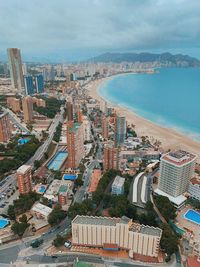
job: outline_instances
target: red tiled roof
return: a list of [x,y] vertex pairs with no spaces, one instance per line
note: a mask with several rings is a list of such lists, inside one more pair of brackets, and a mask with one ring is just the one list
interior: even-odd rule
[[188,257],[187,260],[187,267],[200,267],[200,262],[197,261],[197,257]]
[[194,179],[193,177],[190,181],[194,186],[194,184],[198,184],[199,186],[200,182],[200,179],[198,179],[194,177]]

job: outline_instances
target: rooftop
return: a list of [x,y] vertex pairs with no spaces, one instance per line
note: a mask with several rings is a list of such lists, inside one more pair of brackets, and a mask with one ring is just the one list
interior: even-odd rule
[[112,226],[116,226],[117,223],[126,223],[125,220],[124,220],[120,218],[102,217],[92,216],[83,216],[77,215],[72,222],[74,223],[81,224],[88,224],[99,225]]
[[174,197],[164,192],[158,188],[155,190],[155,192],[156,194],[168,197],[171,202],[177,206],[179,206],[187,200],[188,199],[184,196],[182,195],[180,195],[176,197]]
[[124,185],[125,179],[125,178],[118,176],[116,176],[112,185],[113,186],[122,187]]
[[181,166],[187,163],[194,161],[197,157],[197,156],[186,151],[182,150],[177,150],[177,151],[166,153],[168,154],[163,155],[162,160],[168,161],[170,163],[174,164],[178,166]]
[[66,193],[68,190],[68,186],[66,185],[61,185],[59,189],[59,193]]
[[46,217],[52,212],[52,209],[51,208],[44,205],[40,203],[35,203],[31,209],[33,211],[41,214]]
[[31,170],[31,166],[29,165],[24,165],[20,166],[17,170],[17,173],[22,173],[22,174],[26,173],[30,168]]

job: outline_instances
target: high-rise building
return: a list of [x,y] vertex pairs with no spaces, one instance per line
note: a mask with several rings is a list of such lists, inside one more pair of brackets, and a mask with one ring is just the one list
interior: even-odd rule
[[68,152],[67,167],[69,168],[73,168],[73,169],[78,167],[81,161],[85,154],[84,147],[84,136],[83,131],[84,133],[84,128],[83,123],[75,123],[72,121],[68,121],[67,124],[67,144]]
[[[180,198],[179,196],[183,195],[187,190],[188,189],[189,181],[193,176],[194,173],[197,156],[188,152],[182,150],[178,150],[174,152],[170,152],[162,156],[160,166],[160,175],[157,189],[155,192],[159,194],[169,196],[169,198],[175,205],[179,206],[182,204],[178,202]],[[177,199],[177,204],[176,202]]]
[[67,113],[68,121],[72,121],[73,119],[73,106],[72,102],[68,101],[66,103]]
[[133,259],[134,254],[140,254],[146,256],[153,257],[157,257],[159,252],[159,246],[162,234],[162,230],[159,228],[150,226],[142,225],[135,223],[130,219],[126,217],[119,218],[103,217],[87,216],[83,216],[77,215],[72,222],[72,244],[75,246],[84,246],[102,248],[105,250],[126,250],[129,252],[129,256]]
[[82,111],[79,109],[78,108],[77,115],[77,121],[78,123],[82,123],[83,122],[83,118]]
[[23,98],[22,101],[22,107],[24,115],[24,122],[27,123],[31,123],[33,120],[33,105],[32,98],[31,96],[27,96]]
[[102,136],[104,139],[108,139],[109,130],[109,126],[108,119],[107,117],[103,117],[102,120]]
[[31,75],[25,75],[24,77],[25,93],[26,95],[30,95],[34,94],[34,91],[33,78]]
[[6,142],[4,143],[8,142],[11,136],[12,132],[11,133],[11,128],[10,121],[8,116],[8,112],[0,112],[0,142]]
[[104,145],[104,159],[103,163],[104,171],[106,171],[110,169],[116,169],[116,171],[119,167],[119,148],[114,147],[114,144],[109,142],[105,144]]
[[43,75],[41,74],[37,74],[35,77],[35,82],[36,92],[39,93],[43,93],[44,91],[44,82]]
[[117,175],[114,180],[112,184],[112,194],[119,195],[123,194],[124,192],[124,188],[125,178],[121,177]]
[[20,194],[24,194],[28,193],[32,191],[32,177],[31,170],[32,170],[31,166],[27,165],[22,165],[22,166],[18,168],[17,173],[17,182]]
[[21,103],[20,99],[18,99],[14,97],[8,97],[7,99],[7,103],[8,107],[12,109],[13,112],[17,112],[16,113],[21,111]]
[[10,72],[12,85],[15,88],[21,90],[24,88],[24,82],[22,68],[22,64],[20,50],[17,48],[8,48],[7,50],[9,65]]
[[124,144],[125,139],[126,135],[126,118],[123,116],[121,116],[115,113],[114,130],[114,135],[115,147],[123,146]]

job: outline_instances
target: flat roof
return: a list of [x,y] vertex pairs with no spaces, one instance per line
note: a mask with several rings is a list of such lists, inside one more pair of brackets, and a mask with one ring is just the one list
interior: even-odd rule
[[17,173],[23,173],[23,174],[28,171],[31,167],[30,165],[23,165],[21,166],[17,169]]
[[52,209],[51,208],[40,203],[35,203],[31,209],[33,211],[41,214],[45,216],[46,218],[52,211]]
[[112,186],[122,187],[124,184],[125,180],[126,179],[117,175],[114,180]]
[[162,156],[162,160],[164,160],[175,165],[180,166],[181,166],[187,163],[194,161],[197,157],[196,155],[183,150],[176,150],[178,151],[170,152]]
[[140,233],[147,234],[147,235],[151,235],[160,237],[162,233],[162,230],[160,228],[147,226],[145,225],[141,225]]
[[74,223],[81,224],[103,225],[108,226],[116,226],[117,223],[128,223],[122,218],[115,218],[107,217],[89,216],[83,216],[77,215],[72,222]]
[[154,191],[154,192],[159,195],[165,196],[168,197],[171,202],[178,206],[179,206],[184,203],[187,199],[187,198],[182,195],[180,195],[177,197],[170,196],[170,195],[164,192],[158,188]]

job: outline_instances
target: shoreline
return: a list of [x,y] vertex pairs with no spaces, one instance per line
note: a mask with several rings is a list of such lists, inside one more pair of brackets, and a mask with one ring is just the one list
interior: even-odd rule
[[[107,102],[109,106],[115,108],[117,112],[126,116],[126,121],[127,119],[128,124],[134,124],[136,132],[139,136],[148,136],[151,142],[157,140],[161,142],[161,147],[165,151],[169,149],[184,149],[190,152],[197,154],[200,162],[200,142],[196,141],[189,137],[171,128],[166,128],[150,121],[150,120],[144,118],[134,112],[130,109],[126,107],[120,106],[120,104],[113,103],[104,98],[100,95],[99,90],[103,83],[113,78],[115,75],[112,76],[93,81],[92,81],[84,87],[88,91],[88,95],[97,100],[100,101],[102,100]],[[127,75],[122,73],[121,75]]]

